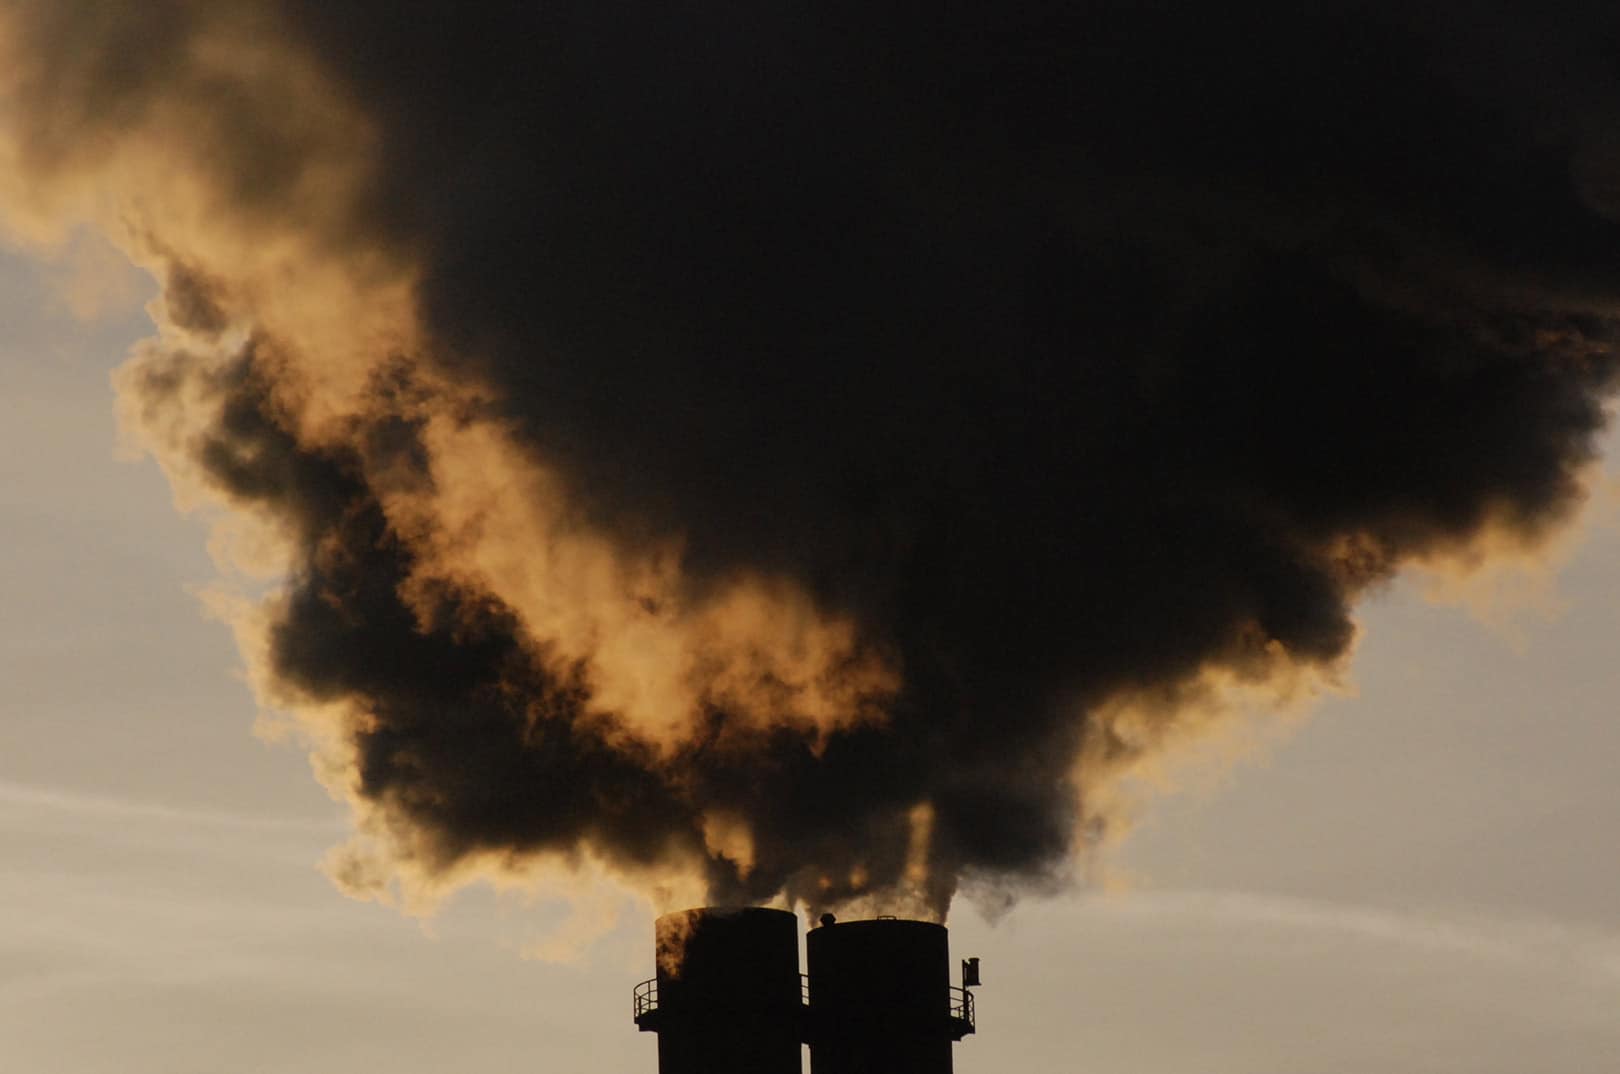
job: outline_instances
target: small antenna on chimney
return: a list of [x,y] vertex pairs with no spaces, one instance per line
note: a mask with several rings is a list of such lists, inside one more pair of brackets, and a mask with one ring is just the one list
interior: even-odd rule
[[975,957],[962,960],[962,988],[981,986],[979,958]]

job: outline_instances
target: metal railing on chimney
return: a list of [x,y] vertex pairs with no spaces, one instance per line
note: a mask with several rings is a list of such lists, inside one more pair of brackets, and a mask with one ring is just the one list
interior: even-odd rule
[[657,1010],[658,1004],[657,978],[651,978],[636,985],[633,994],[633,1018],[639,1024],[645,1016]]
[[[976,1031],[974,1000],[973,993],[965,988],[950,985],[948,996],[948,1015],[955,1024],[957,1038]],[[638,983],[633,990],[633,1018],[638,1024],[647,1016],[657,1011],[659,1004],[657,978],[651,978]],[[806,1006],[810,1005],[809,975],[800,973],[800,1001]]]
[[957,1024],[955,1027],[957,1039],[968,1034],[975,1032],[975,1013],[973,993],[964,987],[952,986],[949,989],[949,1011],[951,1019]]

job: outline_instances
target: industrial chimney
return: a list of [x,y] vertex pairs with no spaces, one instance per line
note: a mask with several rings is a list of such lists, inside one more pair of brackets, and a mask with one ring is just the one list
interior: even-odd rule
[[[808,976],[798,973],[797,918],[781,910],[702,908],[666,915],[656,923],[657,976],[636,986],[633,1018],[640,1029],[658,1033],[659,1074],[801,1074],[800,1042],[809,1044],[812,1074],[951,1074],[953,1044],[975,1030],[972,992],[949,983],[948,933],[943,925],[891,918],[839,923],[829,914],[807,938]],[[972,974],[963,984],[977,984],[977,960],[970,960]]]
[[655,924],[657,976],[637,986],[634,996],[635,1021],[641,1029],[658,1033],[659,1074],[800,1074],[803,1007],[798,958],[798,932],[796,915],[782,910],[701,908],[664,915]]
[[974,1030],[971,992],[950,987],[947,929],[942,925],[919,921],[883,918],[843,923],[827,920],[808,935],[809,1002],[807,1032],[813,1074],[951,1074],[952,1044]]

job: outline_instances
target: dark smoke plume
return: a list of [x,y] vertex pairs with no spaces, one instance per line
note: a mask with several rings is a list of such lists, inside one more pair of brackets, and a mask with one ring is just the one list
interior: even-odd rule
[[[346,883],[446,885],[469,871],[593,860],[647,882],[694,869],[714,901],[915,899],[942,913],[963,877],[1031,884],[1057,878],[1098,816],[1091,785],[1194,721],[1182,702],[1212,681],[1256,685],[1334,673],[1354,643],[1353,602],[1405,565],[1535,546],[1572,517],[1617,372],[1612,343],[1620,283],[1620,16],[1610,4],[1316,3],[647,4],[613,1],[418,7],[286,0],[278,4],[12,5],[6,32],[30,61],[13,85],[8,137],[36,217],[151,166],[189,193],[182,209],[157,192],[122,207],[127,244],[169,280],[164,341],[123,373],[126,406],[178,480],[221,497],[275,533],[286,586],[257,613],[249,649],[270,700],[308,711],[328,782],[355,801],[372,848],[339,864]],[[1135,732],[1106,714],[1135,704]]]

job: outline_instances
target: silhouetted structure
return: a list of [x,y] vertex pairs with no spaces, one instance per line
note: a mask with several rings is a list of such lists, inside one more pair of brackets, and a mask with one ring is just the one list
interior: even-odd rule
[[808,1043],[811,1047],[812,1074],[950,1074],[952,1067],[951,1045],[973,1030],[970,992],[950,987],[948,937],[945,926],[920,921],[881,919],[824,925],[810,932],[806,943],[809,975]]
[[810,1045],[812,1074],[951,1074],[951,1045],[975,1029],[972,992],[949,985],[948,930],[938,924],[889,918],[839,923],[828,914],[807,939],[808,975],[798,973],[796,919],[779,910],[703,908],[663,916],[656,923],[658,974],[634,990],[634,1018],[641,1030],[658,1032],[660,1074],[800,1074],[800,1041]]
[[657,1032],[660,1074],[801,1074],[802,1005],[796,916],[782,910],[703,908],[664,915],[656,922],[657,976],[636,988],[634,1000],[635,1020],[640,1029]]

